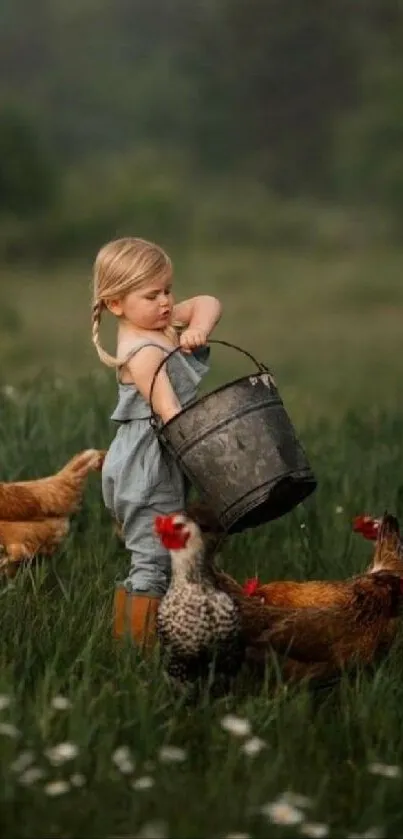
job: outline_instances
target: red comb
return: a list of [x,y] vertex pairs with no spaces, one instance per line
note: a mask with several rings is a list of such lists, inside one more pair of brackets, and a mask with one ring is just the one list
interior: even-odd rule
[[174,521],[173,523],[174,516],[172,515],[162,516],[164,515],[156,515],[154,522],[156,532],[161,535],[164,534],[171,534],[174,530]]
[[353,531],[361,534],[367,539],[374,541],[377,539],[380,524],[378,520],[371,517],[367,515],[359,515],[353,519]]
[[250,578],[246,580],[242,587],[243,593],[247,596],[258,596],[258,590],[260,586],[260,581],[258,577],[253,577],[255,578]]
[[182,522],[177,520],[176,514],[168,515],[157,515],[154,520],[154,529],[164,547],[170,551],[175,551],[184,549],[190,537],[190,532],[188,528],[184,527]]

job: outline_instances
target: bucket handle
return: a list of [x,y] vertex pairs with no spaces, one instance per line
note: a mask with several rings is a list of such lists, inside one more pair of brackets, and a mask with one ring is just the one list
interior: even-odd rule
[[[157,377],[164,364],[177,352],[182,351],[182,347],[176,347],[165,356],[158,365],[153,377],[150,389],[149,400],[151,411],[150,424],[154,427],[158,426],[154,410],[152,404],[152,397]],[[236,345],[226,341],[216,339],[212,339],[207,342],[209,344],[220,344],[237,350],[242,353],[254,362],[260,373],[270,372],[267,366],[257,360],[252,354]]]

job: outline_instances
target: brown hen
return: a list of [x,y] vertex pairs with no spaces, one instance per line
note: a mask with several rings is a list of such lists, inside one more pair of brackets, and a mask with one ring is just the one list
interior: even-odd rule
[[298,608],[268,605],[255,598],[246,598],[241,588],[227,575],[217,571],[217,582],[225,591],[236,599],[240,608],[243,632],[247,640],[248,656],[251,661],[262,664],[272,651],[283,657],[282,670],[284,678],[291,679],[329,677],[358,664],[368,665],[389,648],[396,635],[403,602],[403,584],[400,577],[392,573],[379,571],[345,583],[343,602]]
[[0,522],[0,572],[5,572],[8,577],[13,577],[16,573],[20,564],[25,561],[29,561],[39,554],[46,556],[51,555],[66,536],[69,530],[69,518],[55,517],[28,522]]
[[[263,585],[256,583],[250,597],[243,587],[229,575],[215,568],[217,584],[238,602],[241,612],[242,630],[247,642],[248,658],[255,663],[262,663],[273,651],[282,657],[282,672],[285,679],[290,680],[329,678],[359,663],[364,665],[372,663],[391,646],[399,626],[403,596],[403,566],[398,523],[394,517],[386,515],[378,531],[374,559],[368,572],[345,581],[309,581],[305,582],[277,581]],[[204,519],[208,530],[208,522],[203,510]]]
[[15,574],[19,564],[38,555],[51,555],[67,535],[69,528],[69,518],[79,507],[88,473],[93,470],[100,470],[105,456],[104,450],[87,449],[77,454],[58,472],[54,475],[43,478],[17,482],[0,482],[0,569],[10,576]]
[[15,482],[0,482],[0,521],[30,521],[47,517],[60,516],[65,517],[76,511],[80,503],[86,479],[90,471],[101,469],[105,454],[104,450],[88,449],[77,454],[65,464],[63,468],[53,475],[37,479]]

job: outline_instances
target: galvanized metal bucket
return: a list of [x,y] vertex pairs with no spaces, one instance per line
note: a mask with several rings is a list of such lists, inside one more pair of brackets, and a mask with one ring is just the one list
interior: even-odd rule
[[224,530],[229,533],[241,532],[282,516],[295,507],[315,490],[317,483],[282,401],[270,370],[246,351],[228,342],[215,340],[208,342],[228,346],[241,352],[253,361],[257,369],[251,374],[230,382],[216,389],[189,405],[166,424],[160,424],[152,408],[152,395],[157,376],[161,368],[174,353],[180,351],[179,347],[168,353],[157,368],[150,390],[151,422],[161,442],[176,460],[185,474],[209,506]]

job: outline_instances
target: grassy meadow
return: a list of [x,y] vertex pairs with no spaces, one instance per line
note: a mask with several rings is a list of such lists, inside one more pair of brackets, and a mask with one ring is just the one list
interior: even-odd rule
[[[213,336],[231,341],[250,351],[271,366],[278,380],[280,390],[294,420],[304,423],[320,416],[340,418],[350,408],[369,410],[395,405],[401,398],[401,331],[403,319],[403,251],[374,247],[353,246],[346,243],[335,248],[321,246],[306,251],[238,246],[173,252],[177,300],[198,293],[217,293],[224,303],[224,315]],[[90,341],[91,259],[86,263],[3,269],[0,287],[0,349],[3,360],[0,379],[4,384],[23,383],[45,369],[63,379],[94,373],[111,381],[110,372],[100,364]],[[208,384],[224,381],[226,377],[249,372],[250,364],[234,351],[217,347],[214,351],[213,368]],[[104,343],[114,352],[113,325],[106,320],[102,332]]]
[[[143,662],[130,645],[116,645],[110,637],[114,580],[126,572],[128,558],[115,537],[101,501],[99,475],[90,475],[83,502],[64,545],[51,560],[43,560],[0,587],[0,835],[7,837],[121,837],[191,839],[206,837],[360,836],[375,837],[399,835],[403,832],[402,647],[400,641],[376,672],[361,672],[326,691],[263,686],[188,710],[174,700],[155,659]],[[236,342],[270,365],[320,483],[314,497],[280,521],[231,538],[223,551],[223,566],[240,580],[257,573],[264,579],[343,578],[367,566],[373,547],[351,531],[351,518],[358,513],[403,512],[403,402],[402,397],[403,251],[351,248],[293,252],[235,247],[177,255],[178,297],[204,291],[220,294],[225,312],[215,337]],[[2,358],[0,401],[0,458],[3,481],[51,474],[82,447],[107,447],[113,431],[108,419],[116,398],[113,373],[101,367],[89,341],[90,263],[59,266],[4,269],[0,292],[0,346]],[[250,363],[226,349],[214,349],[210,385],[250,370]],[[113,331],[106,325],[104,342],[113,349]]]

